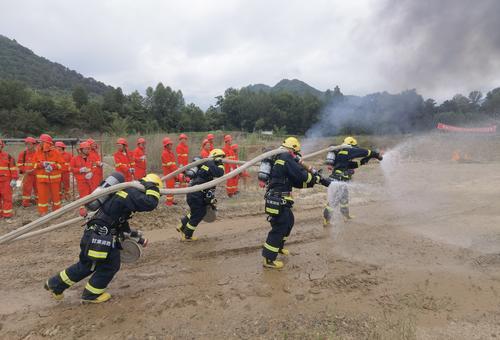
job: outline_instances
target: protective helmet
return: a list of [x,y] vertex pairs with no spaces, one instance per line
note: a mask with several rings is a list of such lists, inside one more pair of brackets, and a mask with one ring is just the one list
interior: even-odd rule
[[213,140],[215,138],[213,134],[208,134],[206,139],[209,141]]
[[231,147],[233,150],[237,150],[239,148],[238,144],[232,144]]
[[156,184],[160,189],[163,188],[163,182],[159,176],[153,173],[150,173],[141,179],[146,182],[151,182]]
[[202,146],[204,146],[209,143],[209,140],[208,139],[204,139],[202,143]]
[[225,135],[224,138],[224,142],[228,142],[227,141],[231,142],[232,140],[232,136],[230,135]]
[[142,138],[138,138],[137,140],[137,144],[145,144],[146,142],[146,140],[145,139],[141,137]]
[[126,139],[124,138],[118,138],[117,142],[115,143],[121,145],[128,146],[128,143]]
[[163,146],[165,146],[169,144],[173,144],[170,138],[169,137],[165,137],[163,140]]
[[94,139],[90,138],[89,138],[85,141],[91,145],[96,143]]
[[24,142],[26,143],[35,144],[37,143],[36,139],[32,137],[29,137],[25,138]]
[[55,146],[57,147],[66,148],[66,144],[65,146],[64,142],[60,141],[56,141],[58,142],[55,142]]
[[86,148],[90,148],[91,146],[91,144],[87,141],[85,142],[81,142],[78,147],[79,150]]
[[53,142],[53,140],[51,136],[47,134],[42,134],[41,136],[40,134],[39,140],[42,142],[44,142],[52,144]]
[[357,140],[351,136],[349,136],[344,139],[343,144],[345,144],[353,146],[357,146]]
[[179,139],[188,139],[187,135],[182,133],[182,134],[179,135]]
[[214,149],[210,152],[209,156],[211,157],[218,158],[224,158],[225,156],[225,152],[221,149]]
[[282,146],[289,149],[293,150],[295,152],[300,152],[301,148],[301,145],[298,139],[294,137],[288,137],[283,141]]

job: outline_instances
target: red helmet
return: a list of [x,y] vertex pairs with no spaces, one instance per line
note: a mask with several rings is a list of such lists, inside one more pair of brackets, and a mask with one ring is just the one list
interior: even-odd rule
[[90,148],[91,146],[91,144],[87,141],[83,142],[82,141],[79,145],[78,149]]
[[25,138],[24,142],[26,143],[35,144],[37,143],[36,139],[32,137],[29,137]]
[[179,139],[188,139],[187,135],[183,133],[179,135]]
[[232,136],[230,135],[225,135],[224,138],[224,142],[230,141],[228,142],[232,141]]
[[141,137],[142,138],[138,138],[137,140],[137,144],[145,144],[146,142],[146,140],[145,139]]
[[91,145],[96,143],[94,139],[90,138],[89,138],[85,141]]
[[203,146],[209,143],[209,140],[208,139],[204,139],[202,143],[202,147]]
[[55,142],[55,146],[57,147],[66,148],[66,144],[65,146],[64,142],[60,141],[56,141],[58,142]]
[[53,140],[51,136],[47,134],[42,134],[41,136],[40,134],[39,140],[42,142],[44,142],[52,144],[53,142]]
[[238,144],[232,144],[231,147],[233,150],[237,150],[238,148]]
[[115,143],[121,145],[128,146],[128,143],[126,139],[124,138],[118,138],[117,142]]
[[208,134],[206,139],[209,141],[211,141],[215,138],[213,134]]
[[172,142],[170,138],[169,137],[165,137],[163,140],[163,146],[165,146],[171,144],[172,144]]

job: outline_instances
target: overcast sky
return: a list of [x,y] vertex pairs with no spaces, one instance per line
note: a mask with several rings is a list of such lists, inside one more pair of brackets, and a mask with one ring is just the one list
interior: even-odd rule
[[239,87],[257,83],[273,85],[283,78],[298,78],[321,90],[339,85],[343,93],[361,95],[384,90],[394,93],[414,87],[425,96],[441,100],[458,92],[466,94],[475,88],[484,91],[500,86],[499,25],[500,1],[486,0],[475,2],[464,0],[308,0],[246,0],[185,0],[181,1],[155,0],[88,0],[84,1],[52,0],[18,0],[0,2],[0,33],[31,49],[37,54],[116,87],[121,86],[127,93],[136,89],[143,93],[147,86],[154,86],[159,82],[182,91],[186,99],[206,108],[229,87]]

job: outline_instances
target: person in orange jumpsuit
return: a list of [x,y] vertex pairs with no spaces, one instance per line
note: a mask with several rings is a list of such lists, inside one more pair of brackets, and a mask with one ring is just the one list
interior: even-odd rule
[[56,148],[59,152],[64,162],[62,166],[61,175],[61,197],[68,201],[70,200],[70,171],[71,173],[70,167],[70,163],[72,158],[71,154],[65,151],[66,145],[62,141],[58,141],[54,143]]
[[[170,138],[166,137],[163,140],[163,145],[164,149],[162,153],[162,167],[164,176],[177,170],[176,159],[175,155],[173,151],[173,144]],[[175,205],[174,199],[174,195],[166,195],[166,205],[169,206]],[[166,180],[166,188],[175,188],[175,177]]]
[[13,207],[12,200],[13,190],[16,186],[16,182],[18,178],[18,170],[15,159],[8,153],[3,151],[5,144],[0,138],[0,218],[11,218],[13,215]]
[[209,139],[204,139],[202,143],[202,148],[200,152],[200,156],[203,158],[208,158],[210,153],[210,144],[208,140]]
[[37,142],[35,138],[31,137],[27,137],[24,141],[27,148],[19,153],[18,158],[17,165],[21,174],[24,175],[22,181],[22,206],[27,207],[31,206],[32,202],[32,194],[34,197],[35,205],[37,200],[37,195],[36,180],[33,167],[33,160],[36,150],[36,146]]
[[208,134],[206,138],[207,141],[208,139],[208,142],[210,146],[209,152],[210,150],[211,152],[214,148],[214,140],[215,136],[212,134]]
[[93,174],[91,182],[92,187],[92,191],[96,189],[100,184],[103,180],[103,167],[102,158],[98,150],[98,145],[94,139],[90,138],[86,141],[90,146],[90,151],[89,155],[93,165],[92,170]]
[[[235,195],[239,194],[238,186],[240,178],[249,177],[249,175],[245,170],[244,172],[234,177],[234,183],[233,183],[236,190],[234,194]],[[238,161],[239,159],[239,148],[238,144],[232,144],[231,146],[232,150],[233,148],[234,160]],[[233,168],[234,169],[238,168],[238,166],[236,163]]]
[[49,202],[52,202],[52,210],[58,210],[61,206],[60,188],[61,176],[61,172],[64,162],[58,150],[55,149],[52,137],[47,134],[42,134],[39,139],[41,144],[35,154],[33,161],[33,167],[35,170],[36,182],[38,193],[38,213],[42,216],[48,213]]
[[[179,134],[179,143],[176,147],[177,159],[178,166],[181,167],[187,165],[189,162],[189,148],[187,144],[187,135],[183,134]],[[181,187],[186,187],[188,182],[189,178],[184,176],[183,174],[179,174],[179,182]]]
[[[223,150],[226,155],[226,159],[231,160],[235,160],[234,152],[231,146],[232,139],[232,135],[225,135],[224,140],[225,146],[224,144]],[[235,177],[229,178],[226,183],[226,190],[228,197],[232,197],[236,193],[238,188],[237,186],[238,180],[235,175]],[[224,165],[226,174],[236,168],[236,165],[234,164],[225,163]]]
[[72,159],[70,164],[70,168],[76,180],[78,190],[80,199],[90,194],[93,190],[93,185],[92,180],[94,175],[93,168],[93,161],[90,155],[91,147],[88,142],[83,142],[79,144],[78,151],[79,154]]
[[135,163],[135,177],[140,179],[146,176],[147,163],[146,162],[146,140],[143,138],[138,138],[137,143],[137,148],[133,151],[133,155]]
[[135,180],[135,164],[132,153],[128,151],[128,143],[125,138],[118,138],[117,143],[118,149],[114,155],[115,166],[115,170],[123,174],[125,178],[125,181],[130,181]]

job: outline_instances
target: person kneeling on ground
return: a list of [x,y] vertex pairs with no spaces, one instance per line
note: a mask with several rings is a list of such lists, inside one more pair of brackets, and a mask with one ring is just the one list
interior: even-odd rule
[[108,285],[120,268],[120,251],[121,247],[118,237],[122,234],[131,232],[128,222],[134,212],[153,211],[158,205],[160,194],[159,190],[163,185],[161,179],[155,174],[149,174],[140,180],[145,189],[145,193],[135,188],[128,188],[117,192],[111,195],[93,217],[86,223],[86,227],[80,243],[80,250],[79,261],[46,281],[44,288],[52,293],[54,299],[59,300],[63,299],[63,291],[92,274],[85,287],[82,296],[82,303],[101,303],[109,300],[112,296],[105,291]]
[[[192,236],[198,225],[202,220],[207,212],[207,206],[215,203],[215,187],[207,189],[187,194],[187,202],[190,208],[190,213],[189,213],[181,219],[181,223],[176,229],[181,235],[181,241],[194,241],[198,239]],[[221,161],[225,157],[225,153],[220,149],[215,149],[210,152],[209,157],[215,158],[206,162],[200,166],[194,178],[190,182],[189,186],[193,186],[205,183],[211,181],[216,177],[220,177],[224,175],[224,166]]]

